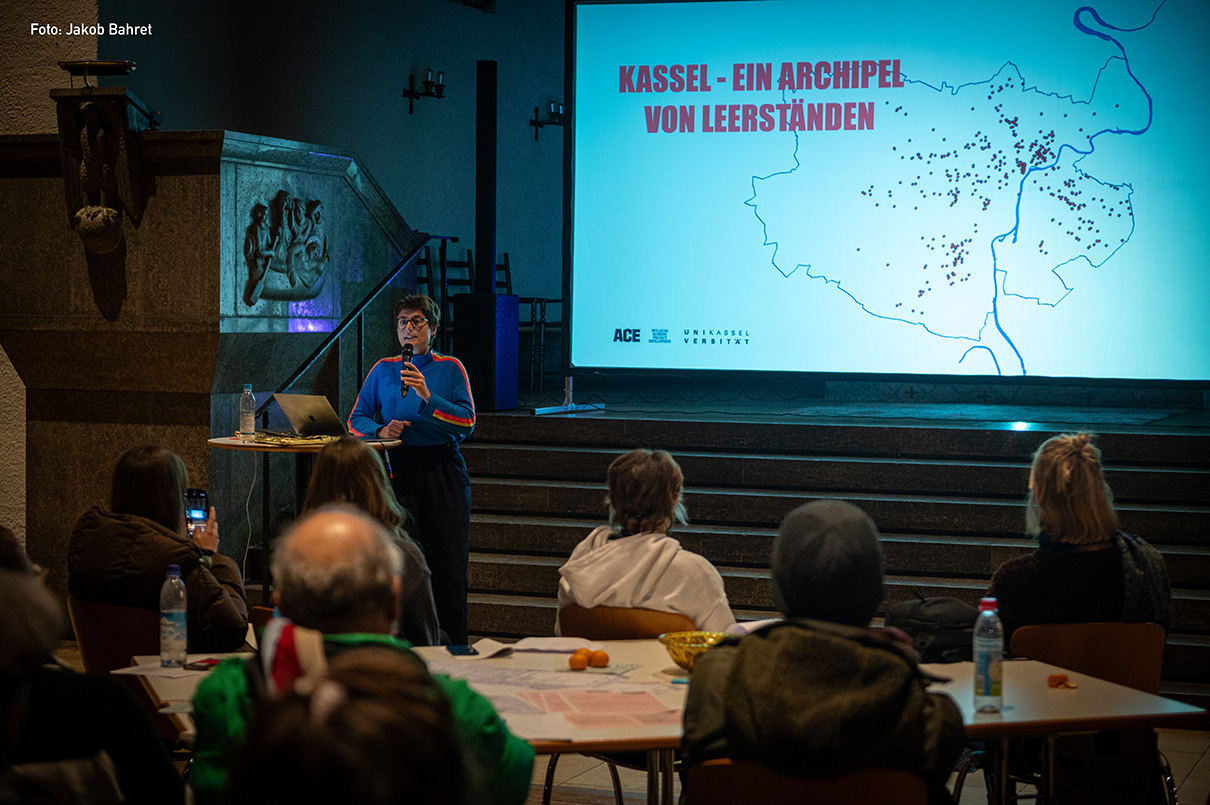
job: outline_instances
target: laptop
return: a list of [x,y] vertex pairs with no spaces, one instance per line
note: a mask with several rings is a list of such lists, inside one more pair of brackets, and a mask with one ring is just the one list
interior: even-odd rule
[[299,436],[305,437],[318,436],[329,436],[338,437],[348,435],[345,426],[333,409],[325,396],[317,395],[275,393],[274,398],[289,421],[294,430],[293,434],[276,434],[268,432],[272,435]]
[[[331,437],[352,436],[347,430],[344,421],[340,419],[325,396],[315,395],[275,393],[274,398],[294,429],[294,433],[288,434],[277,433],[270,431],[257,431],[273,437],[310,437],[327,436]],[[393,441],[374,438],[362,441]]]

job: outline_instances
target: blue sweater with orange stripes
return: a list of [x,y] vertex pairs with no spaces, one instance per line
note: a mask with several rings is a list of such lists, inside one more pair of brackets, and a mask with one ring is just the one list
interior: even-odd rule
[[456,358],[430,352],[413,357],[411,362],[424,376],[431,397],[426,404],[413,389],[403,398],[400,389],[401,355],[379,360],[369,372],[348,421],[350,433],[360,436],[375,436],[382,425],[394,419],[409,422],[401,436],[404,445],[429,446],[461,441],[474,430],[475,410],[469,381],[464,367]]

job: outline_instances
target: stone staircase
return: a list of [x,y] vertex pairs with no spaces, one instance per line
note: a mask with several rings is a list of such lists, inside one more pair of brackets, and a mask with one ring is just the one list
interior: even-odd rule
[[[606,518],[604,477],[609,462],[633,447],[660,447],[671,451],[684,471],[690,524],[674,531],[684,546],[709,558],[722,573],[733,609],[741,619],[771,616],[773,605],[768,580],[768,557],[778,523],[793,507],[817,497],[841,497],[862,506],[880,527],[884,543],[888,605],[917,595],[950,595],[976,603],[999,563],[1032,550],[1031,541],[1023,537],[1023,500],[1032,450],[1053,432],[941,423],[922,425],[844,424],[768,421],[727,422],[708,418],[543,417],[512,413],[480,415],[474,437],[463,447],[472,480],[470,632],[508,637],[552,633],[559,568],[575,545]],[[1165,692],[1203,706],[1210,702],[1210,435],[1097,429],[1123,528],[1150,540],[1165,556],[1174,588],[1174,625],[1165,660]]]

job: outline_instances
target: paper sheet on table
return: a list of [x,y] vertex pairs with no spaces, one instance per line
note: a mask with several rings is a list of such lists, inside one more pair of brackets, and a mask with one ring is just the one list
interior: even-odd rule
[[505,656],[513,651],[513,646],[496,641],[489,638],[483,638],[472,645],[478,653],[473,655],[451,655],[453,659],[460,662],[465,661],[475,661],[487,659],[493,657]]
[[543,711],[570,714],[614,715],[621,714],[643,714],[662,713],[669,709],[648,690],[628,691],[604,690],[563,690],[559,691],[527,691],[520,694],[521,698]]
[[724,631],[729,634],[746,635],[760,628],[780,621],[780,618],[774,618],[743,622],[738,622],[727,627]]
[[154,676],[170,678],[176,678],[205,673],[206,672],[173,667],[164,667],[157,664],[143,664],[115,669],[110,673],[121,675],[133,675]]
[[510,685],[524,687],[534,690],[577,688],[606,688],[614,690],[639,689],[645,688],[635,683],[621,681],[619,677],[610,675],[588,675],[581,673],[569,673],[562,670],[555,671],[518,668],[505,663],[485,664],[465,663],[450,657],[426,658],[426,663],[431,673],[442,673],[464,680],[482,694],[486,686],[499,685]]
[[526,637],[513,644],[513,648],[517,651],[563,653],[571,653],[580,648],[586,648],[593,651],[605,649],[602,643],[578,637]]
[[537,740],[573,740],[573,728],[560,714],[540,713],[539,714],[502,716],[511,732],[520,738],[528,741]]

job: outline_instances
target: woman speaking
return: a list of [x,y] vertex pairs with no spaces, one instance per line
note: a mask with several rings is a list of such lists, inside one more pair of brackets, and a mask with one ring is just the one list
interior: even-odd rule
[[470,511],[470,485],[458,443],[473,431],[475,420],[474,402],[465,369],[455,357],[437,354],[431,348],[440,323],[440,312],[433,300],[425,295],[407,295],[395,304],[393,316],[403,355],[380,359],[368,374],[349,419],[349,431],[355,435],[402,439],[402,445],[386,452],[392,487],[400,504],[416,519],[409,531],[423,549],[431,569],[433,593],[439,622],[454,644],[466,643],[467,583]]

